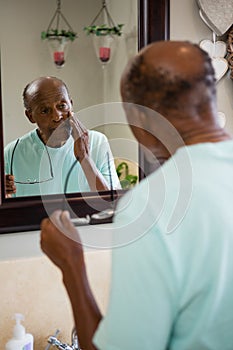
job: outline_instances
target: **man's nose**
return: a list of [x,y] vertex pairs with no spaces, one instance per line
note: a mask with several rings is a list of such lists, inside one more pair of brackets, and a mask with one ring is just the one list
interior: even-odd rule
[[56,109],[54,109],[53,112],[53,121],[58,122],[62,119],[63,119],[63,115],[62,112]]

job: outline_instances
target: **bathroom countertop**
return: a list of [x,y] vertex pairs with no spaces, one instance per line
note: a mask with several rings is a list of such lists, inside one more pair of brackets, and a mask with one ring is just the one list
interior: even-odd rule
[[[40,248],[40,231],[32,231],[28,232],[24,232],[5,234],[0,235],[0,260],[6,260],[24,257],[29,257],[40,256],[43,254]],[[80,226],[77,228],[80,234],[85,250],[106,249],[110,248],[110,236],[108,233],[110,228],[112,224],[102,224],[98,225],[94,225]]]

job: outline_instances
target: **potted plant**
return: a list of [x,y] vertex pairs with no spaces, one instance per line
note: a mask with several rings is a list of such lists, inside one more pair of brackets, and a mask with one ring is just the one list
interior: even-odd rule
[[133,187],[137,182],[138,178],[138,176],[130,174],[129,173],[129,167],[127,163],[128,162],[121,162],[116,168],[116,170],[122,189],[129,189]]

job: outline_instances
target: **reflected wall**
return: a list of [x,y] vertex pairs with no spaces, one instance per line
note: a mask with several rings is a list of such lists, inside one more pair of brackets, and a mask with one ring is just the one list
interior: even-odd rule
[[[199,8],[196,0],[189,0],[185,1],[181,0],[174,0],[170,2],[170,40],[188,40],[198,44],[203,40],[213,40],[213,33],[208,26],[204,23],[199,14]],[[230,78],[228,73],[217,83],[217,96],[218,108],[219,112],[224,113],[226,118],[226,128],[228,132],[233,133],[233,98],[232,100],[233,92],[233,82]],[[182,22],[180,19],[180,12],[185,14],[182,19]],[[216,40],[224,40],[219,38]]]
[[[35,0],[10,1],[0,0],[0,35],[2,66],[2,77],[4,145],[33,129],[34,125],[29,123],[25,116],[22,101],[22,91],[27,83],[37,77],[47,75],[57,76],[66,82],[73,100],[75,113],[91,106],[107,102],[115,102],[120,101],[119,82],[122,71],[128,59],[137,52],[137,0],[118,1],[108,0],[107,4],[115,23],[124,23],[124,35],[118,39],[118,43],[116,51],[111,62],[103,70],[96,57],[91,38],[84,33],[83,27],[90,24],[102,5],[102,0],[66,0],[61,2],[61,10],[73,28],[78,33],[78,37],[69,47],[66,65],[60,69],[56,68],[52,60],[46,43],[40,39],[40,32],[47,29],[49,22],[56,9],[56,0],[43,0],[39,2]],[[98,120],[99,116],[93,114],[94,124],[102,125],[108,122],[108,118],[103,120],[103,116]],[[131,132],[126,131],[127,135],[133,139]],[[112,136],[116,137],[117,129]],[[108,129],[108,135],[112,133]]]
[[[115,23],[124,23],[123,35],[117,39],[117,47],[111,62],[103,69],[96,56],[91,37],[87,36],[83,30],[84,26],[89,25],[96,14],[101,9],[102,0],[67,0],[61,2],[61,10],[72,26],[73,30],[78,33],[78,37],[69,47],[66,63],[63,68],[57,68],[52,61],[46,42],[41,40],[40,35],[42,30],[46,30],[49,22],[56,9],[56,0],[47,1],[25,0],[20,1],[14,0],[7,2],[0,0],[0,33],[2,68],[3,119],[4,145],[20,137],[29,131],[35,128],[35,124],[31,124],[25,116],[22,100],[22,92],[27,83],[37,77],[47,75],[55,76],[66,82],[73,100],[74,110],[79,115],[85,115],[85,111],[93,107],[91,118],[87,121],[81,117],[82,122],[89,128],[93,128],[106,134],[108,138],[115,158],[119,158],[119,155],[124,155],[124,158],[134,163],[137,171],[138,157],[138,146],[127,124],[124,114],[116,115],[114,128],[112,122],[113,118],[109,111],[105,113],[98,112],[95,106],[105,103],[119,102],[121,100],[119,86],[120,76],[129,58],[137,52],[137,0],[118,1],[108,0],[107,5]],[[125,149],[123,142],[117,142],[123,138],[130,141],[127,155]]]

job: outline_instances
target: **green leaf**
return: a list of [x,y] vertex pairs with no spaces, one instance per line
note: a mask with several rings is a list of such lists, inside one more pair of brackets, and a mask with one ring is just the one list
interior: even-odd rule
[[124,189],[128,189],[130,188],[137,183],[138,177],[138,176],[130,174],[129,173],[129,168],[127,162],[122,162],[116,167],[116,171],[121,184],[121,187]]
[[43,40],[47,38],[46,32],[42,31],[44,32],[41,32],[41,39]]
[[119,24],[115,26],[111,27],[110,27],[105,24],[103,24],[98,26],[96,25],[85,26],[83,29],[86,33],[87,35],[94,34],[98,36],[115,35],[116,35],[120,36],[122,33],[122,28],[124,24]]
[[128,164],[126,162],[122,162],[117,166],[116,170],[119,178],[121,176],[124,170],[125,170],[126,175],[128,175]]
[[50,37],[65,37],[72,41],[74,41],[77,37],[77,33],[70,30],[60,29],[62,30],[54,29],[50,29],[47,31],[42,31],[41,34],[41,38],[42,40],[46,39]]

